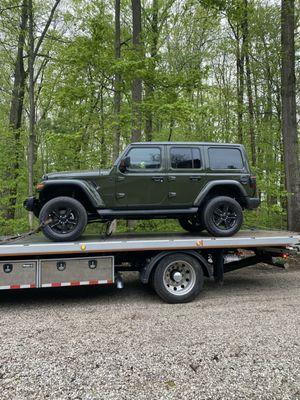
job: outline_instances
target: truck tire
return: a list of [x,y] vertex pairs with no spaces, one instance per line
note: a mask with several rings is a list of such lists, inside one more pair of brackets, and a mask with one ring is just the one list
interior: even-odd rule
[[204,210],[203,215],[203,222],[208,232],[212,235],[218,237],[224,237],[231,236],[238,232],[242,225],[243,221],[243,214],[242,209],[239,203],[234,199],[230,197],[224,196],[220,196],[210,200],[207,204]]
[[181,253],[166,255],[164,258],[160,260],[153,274],[153,287],[156,293],[165,301],[169,303],[184,303],[192,301],[199,293],[202,289],[204,280],[203,270],[199,262],[194,257]]
[[204,230],[205,229],[205,225],[204,227],[203,223],[198,216],[199,215],[193,215],[189,217],[183,217],[178,219],[180,226],[185,230],[192,233],[198,233]]
[[41,224],[46,223],[50,220],[52,221],[42,228],[43,234],[52,241],[73,241],[80,237],[84,231],[87,224],[87,214],[85,209],[80,202],[70,197],[57,197],[47,202],[41,210],[39,217]]

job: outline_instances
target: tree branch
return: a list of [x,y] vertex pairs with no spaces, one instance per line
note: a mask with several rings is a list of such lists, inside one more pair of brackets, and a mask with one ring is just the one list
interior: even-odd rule
[[43,61],[42,61],[37,73],[36,74],[35,78],[34,79],[34,83],[36,83],[38,79],[41,72],[43,72],[44,69],[49,61],[49,58],[44,58]]
[[38,54],[39,50],[42,44],[48,30],[53,19],[55,11],[59,4],[61,0],[56,0],[54,5],[52,8],[48,19],[41,35],[38,41],[34,51],[34,57],[35,59]]
[[19,5],[15,6],[10,6],[0,9],[0,14],[1,14],[6,11],[9,10],[15,9],[17,8],[21,8],[22,6],[23,5]]

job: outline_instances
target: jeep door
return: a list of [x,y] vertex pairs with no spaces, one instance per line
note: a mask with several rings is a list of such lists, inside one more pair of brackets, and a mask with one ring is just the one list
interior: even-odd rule
[[206,182],[206,172],[203,165],[203,160],[202,147],[198,145],[170,145],[167,150],[168,152],[168,202],[171,207],[181,207],[192,206],[197,196],[205,184]]
[[130,147],[123,157],[126,161],[127,166],[125,172],[120,171],[120,162],[117,168],[116,174],[115,195],[115,203],[117,208],[128,208],[141,209],[146,208],[150,209],[164,204],[167,194],[166,176],[164,160],[164,146],[160,145],[155,145],[151,146],[147,145],[138,145]]

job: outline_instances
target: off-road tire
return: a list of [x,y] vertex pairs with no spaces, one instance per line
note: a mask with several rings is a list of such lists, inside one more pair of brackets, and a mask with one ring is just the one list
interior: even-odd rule
[[51,214],[54,210],[61,209],[71,209],[73,214],[76,218],[77,222],[73,229],[69,232],[63,233],[59,233],[51,228],[51,222],[41,228],[44,235],[48,238],[53,241],[72,241],[77,239],[81,236],[85,229],[87,224],[87,213],[83,205],[78,201],[70,197],[57,197],[50,200],[43,206],[40,213],[39,218],[41,224],[47,223],[51,218]]
[[[226,237],[231,236],[238,232],[242,226],[243,220],[243,212],[241,207],[239,203],[234,199],[230,197],[226,196],[220,196],[212,199],[208,202],[204,209],[202,217],[203,223],[208,231],[212,236],[219,237]],[[219,210],[224,210],[228,207],[229,211],[228,215],[233,215],[228,218],[235,218],[231,220],[233,226],[228,226],[228,228],[225,226],[222,228],[217,225],[216,214]],[[225,210],[224,212],[224,216],[226,214]],[[225,224],[226,222],[221,221]],[[232,216],[235,215],[235,217]]]

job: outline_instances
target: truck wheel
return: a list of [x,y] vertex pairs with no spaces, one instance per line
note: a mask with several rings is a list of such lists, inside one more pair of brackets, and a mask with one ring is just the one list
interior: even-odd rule
[[198,215],[193,215],[189,217],[183,217],[178,219],[180,226],[185,230],[192,233],[195,233],[203,231],[205,228]]
[[242,209],[239,203],[234,199],[230,197],[224,196],[219,196],[209,201],[204,210],[203,215],[203,221],[205,225],[208,232],[212,235],[218,237],[222,237],[231,236],[238,232],[243,222],[243,214]]
[[46,226],[42,227],[42,230],[45,236],[53,241],[70,241],[75,240],[81,236],[87,224],[87,214],[85,209],[80,202],[70,197],[57,197],[47,202],[43,207],[39,215],[40,223],[44,223],[50,221]]
[[153,279],[153,287],[157,294],[165,301],[169,303],[183,303],[191,301],[197,296],[202,289],[203,285],[204,277],[202,268],[199,262],[194,258],[188,255],[181,253],[166,255],[158,264],[154,272]]

